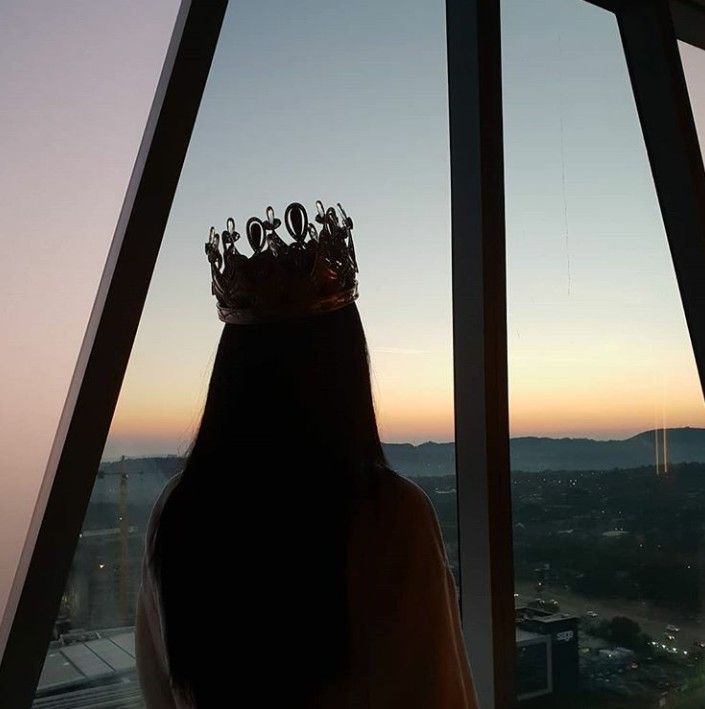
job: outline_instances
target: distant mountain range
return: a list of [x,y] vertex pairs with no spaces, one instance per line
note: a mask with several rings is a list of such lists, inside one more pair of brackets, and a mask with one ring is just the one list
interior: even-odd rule
[[[607,470],[615,468],[632,468],[655,464],[655,433],[652,429],[623,440],[597,440],[586,438],[518,437],[510,440],[511,469],[516,471],[535,472],[554,470]],[[428,443],[415,446],[411,444],[385,444],[384,448],[391,466],[401,473],[413,477],[452,474],[454,467],[454,443]],[[669,463],[692,462],[705,462],[705,428],[666,428],[668,459]],[[663,455],[663,431],[659,431],[659,456]]]
[[[608,470],[614,468],[632,468],[656,464],[656,431],[649,430],[623,440],[600,440],[565,438],[558,439],[531,437],[511,439],[511,450],[512,469],[527,471],[556,470]],[[705,428],[666,428],[665,436],[668,463],[705,462]],[[664,431],[659,429],[659,457],[663,463]]]
[[[655,464],[655,433],[652,429],[623,440],[597,440],[586,438],[519,437],[510,440],[511,467],[513,471],[535,472],[548,471],[596,471],[633,468]],[[384,443],[383,447],[391,467],[402,474],[411,477],[441,476],[454,474],[455,456],[454,443],[427,442],[419,445],[404,443]],[[135,476],[138,480],[130,483],[145,486],[144,494],[151,499],[154,486],[160,487],[166,479],[177,472],[181,466],[181,459],[174,456],[167,457],[130,458],[122,462],[103,462],[100,469],[109,476],[105,479],[98,478],[94,495],[97,499],[108,498],[115,494],[111,473],[126,472],[133,477],[136,472],[148,474]],[[705,463],[705,428],[687,428],[665,429],[669,463],[694,462]],[[659,456],[663,455],[663,431],[659,431]]]

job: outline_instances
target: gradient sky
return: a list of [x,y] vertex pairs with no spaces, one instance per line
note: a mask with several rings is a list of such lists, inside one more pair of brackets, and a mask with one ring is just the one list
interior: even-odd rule
[[[222,228],[228,214],[240,225],[270,202],[280,210],[290,200],[342,200],[354,217],[361,268],[361,308],[370,342],[382,435],[387,440],[452,440],[452,405],[446,77],[442,2],[416,2],[401,14],[395,2],[237,3],[230,6],[195,130],[105,456],[183,450],[194,434],[220,324],[214,320],[201,244],[210,222]],[[613,16],[584,3],[551,1],[505,4],[504,60],[511,421],[513,434],[624,436],[666,421],[667,425],[703,424],[703,406],[664,233]]]
[[[202,244],[212,223],[222,229],[231,214],[239,227],[271,203],[280,214],[289,201],[341,201],[353,218],[361,272],[359,305],[368,334],[380,423],[384,440],[452,440],[452,413],[449,203],[444,10],[443,0],[263,1],[230,5],[177,193],[104,456],[183,451],[196,426],[219,331]],[[503,17],[511,428],[513,434],[623,436],[660,424],[705,426],[705,412],[614,18],[580,0],[505,1]],[[0,7],[0,200],[0,300],[6,337],[0,355],[0,438],[5,460],[0,482],[0,568],[15,568],[102,267],[117,218],[176,13],[177,0],[103,2],[2,0]],[[697,118],[705,115],[705,64],[698,49],[684,53]],[[8,582],[0,576],[0,610]]]
[[[512,434],[586,435],[620,438],[664,420],[670,426],[705,424],[702,397],[616,25],[613,16],[583,2],[547,1],[504,4],[504,67],[510,386]],[[691,80],[705,76],[701,50],[691,50],[686,57]]]
[[221,324],[216,317],[203,245],[210,223],[222,229],[232,213],[241,232],[249,215],[262,215],[270,202],[280,214],[289,202],[296,199],[311,208],[318,197],[328,204],[340,200],[354,219],[360,266],[360,306],[371,350],[382,435],[391,440],[452,440],[452,408],[448,153],[443,2],[415,3],[400,16],[398,3],[315,1],[299,3],[234,3],[230,5],[175,200],[106,454],[182,449],[189,443],[198,414]]

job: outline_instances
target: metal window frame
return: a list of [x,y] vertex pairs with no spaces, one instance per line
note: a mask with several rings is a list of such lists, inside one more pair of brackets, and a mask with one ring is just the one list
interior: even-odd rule
[[[677,39],[699,47],[705,50],[705,0],[667,0],[671,16],[671,20]],[[634,4],[627,0],[585,0],[585,1],[617,14],[628,4]]]
[[5,614],[0,625],[0,652],[5,645],[0,666],[0,707],[31,707],[62,595],[97,472],[171,206],[214,53],[228,0],[182,0],[142,139],[58,427]]
[[516,700],[514,673],[515,655],[514,588],[509,451],[505,241],[501,61],[500,0],[446,0],[450,142],[455,436],[462,621],[467,649],[480,706],[484,709],[512,707]]
[[674,28],[678,39],[698,47],[705,49],[705,0],[671,0],[670,5],[671,15]]

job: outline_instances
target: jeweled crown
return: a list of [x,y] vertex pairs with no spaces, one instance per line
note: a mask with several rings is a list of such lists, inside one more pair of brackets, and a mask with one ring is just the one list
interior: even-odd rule
[[240,239],[233,217],[227,219],[225,231],[220,234],[212,226],[205,248],[212,274],[212,293],[216,296],[219,318],[225,323],[245,323],[273,321],[331,311],[353,302],[358,297],[357,266],[352,234],[353,223],[338,202],[339,213],[332,207],[325,209],[321,201],[316,201],[318,227],[310,222],[305,208],[298,202],[291,203],[284,213],[284,224],[293,241],[287,244],[276,232],[281,225],[270,205],[266,211],[266,221],[253,216],[248,220],[245,230],[252,254],[247,256],[239,251],[235,243]]

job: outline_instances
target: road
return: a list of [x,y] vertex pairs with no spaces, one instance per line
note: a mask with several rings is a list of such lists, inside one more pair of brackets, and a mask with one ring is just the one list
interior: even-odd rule
[[[542,595],[545,600],[554,599],[560,603],[560,611],[582,616],[589,610],[596,612],[603,619],[610,619],[616,615],[626,616],[640,624],[643,631],[659,642],[666,642],[664,638],[666,625],[674,625],[680,628],[680,632],[676,635],[676,641],[672,644],[680,650],[689,650],[695,641],[705,641],[705,623],[700,619],[689,618],[674,612],[642,602],[613,599],[588,599],[573,593],[553,587],[547,586]],[[525,604],[537,597],[533,583],[517,583],[515,589],[519,596],[519,602]]]

